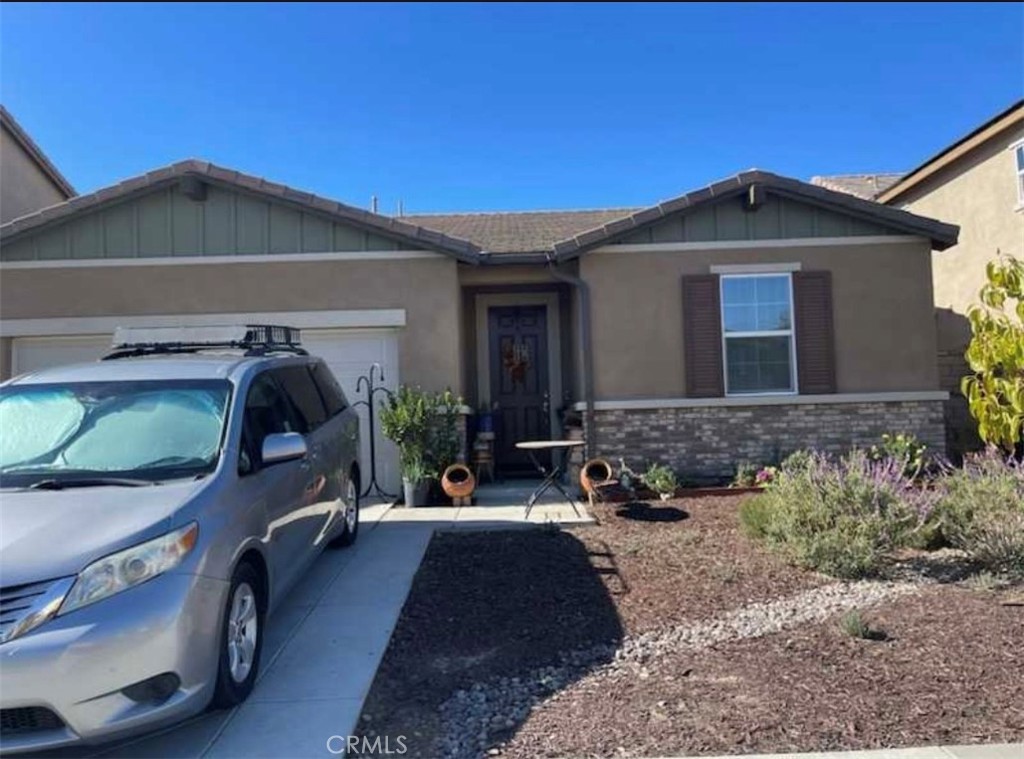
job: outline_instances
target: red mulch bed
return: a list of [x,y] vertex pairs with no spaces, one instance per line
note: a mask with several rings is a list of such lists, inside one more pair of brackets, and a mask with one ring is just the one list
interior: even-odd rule
[[510,757],[620,755],[617,747],[625,747],[629,756],[838,750],[921,745],[1024,741],[1024,608],[999,603],[1006,594],[975,592],[956,586],[933,586],[914,597],[904,597],[864,612],[872,627],[886,632],[886,641],[866,641],[844,635],[835,622],[807,626],[771,636],[737,642],[704,652],[665,657],[652,666],[647,680],[582,681],[536,709],[502,753]]
[[828,582],[826,578],[791,567],[739,534],[738,507],[744,496],[713,496],[660,502],[598,505],[592,510],[599,523],[598,527],[577,529],[572,533],[590,549],[594,566],[611,565],[617,571],[604,579],[627,631],[634,634],[689,621],[697,621],[742,604],[790,594]]
[[[998,605],[999,594],[972,593],[955,586],[941,586],[870,612],[869,620],[892,636],[888,642],[868,642],[845,637],[832,622],[692,654],[660,658],[646,680],[581,680],[536,707],[502,750],[514,757],[568,755],[651,754],[774,751],[1024,739],[1024,654],[1024,608]],[[714,616],[749,602],[791,595],[830,580],[788,566],[739,534],[737,509],[744,496],[714,496],[649,504],[609,504],[596,506],[597,526],[566,530],[528,530],[437,535],[431,543],[367,700],[360,729],[366,737],[405,735],[410,756],[436,757],[440,707],[455,691],[495,677],[512,677],[558,662],[561,653]]]

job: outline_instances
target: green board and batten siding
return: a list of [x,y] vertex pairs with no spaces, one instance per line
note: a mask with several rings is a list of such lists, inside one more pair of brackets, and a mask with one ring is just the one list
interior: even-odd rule
[[883,226],[810,205],[769,195],[762,206],[753,212],[745,210],[741,198],[733,198],[677,215],[619,240],[620,244],[636,244],[746,240],[887,235],[894,234],[893,230]]
[[192,256],[221,256],[397,250],[405,247],[394,240],[322,217],[314,213],[214,186],[207,186],[205,200],[192,200],[176,184],[134,199],[96,210],[79,218],[52,226],[2,246],[0,256],[5,261]]

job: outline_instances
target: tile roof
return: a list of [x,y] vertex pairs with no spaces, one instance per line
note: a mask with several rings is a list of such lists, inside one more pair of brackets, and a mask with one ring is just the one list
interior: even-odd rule
[[875,174],[857,174],[816,176],[812,177],[811,183],[834,191],[843,192],[865,199],[873,199],[895,184],[904,175],[899,173],[879,173]]
[[66,219],[84,211],[177,182],[186,177],[199,177],[202,181],[228,187],[268,199],[298,206],[325,217],[398,239],[414,245],[446,253],[468,263],[478,263],[479,248],[470,242],[452,237],[434,229],[428,229],[394,218],[377,214],[259,178],[196,159],[187,159],[85,195],[78,195],[66,201],[18,218],[0,226],[0,239],[7,240],[45,225]]
[[495,254],[544,252],[552,250],[556,243],[623,217],[640,209],[634,208],[617,209],[476,213],[407,215],[400,218],[404,221],[436,230],[452,236],[471,241],[484,250]]

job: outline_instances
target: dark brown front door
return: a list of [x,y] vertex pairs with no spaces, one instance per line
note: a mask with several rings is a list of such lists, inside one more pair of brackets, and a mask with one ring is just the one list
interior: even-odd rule
[[[537,474],[536,470],[526,453],[515,448],[515,442],[550,438],[549,407],[549,381],[546,312],[546,306],[519,306],[515,307],[491,307],[488,312],[490,357],[490,385],[492,402],[495,406],[496,463],[503,474]],[[546,466],[549,461],[540,459]]]

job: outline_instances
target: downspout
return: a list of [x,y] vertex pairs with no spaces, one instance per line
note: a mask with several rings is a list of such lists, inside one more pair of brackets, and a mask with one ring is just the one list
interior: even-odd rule
[[572,285],[577,291],[579,298],[580,340],[581,338],[583,386],[585,409],[585,458],[590,458],[595,455],[594,438],[594,406],[592,336],[589,286],[584,280],[577,276],[561,270],[557,266],[553,254],[548,254],[548,270],[555,279]]

